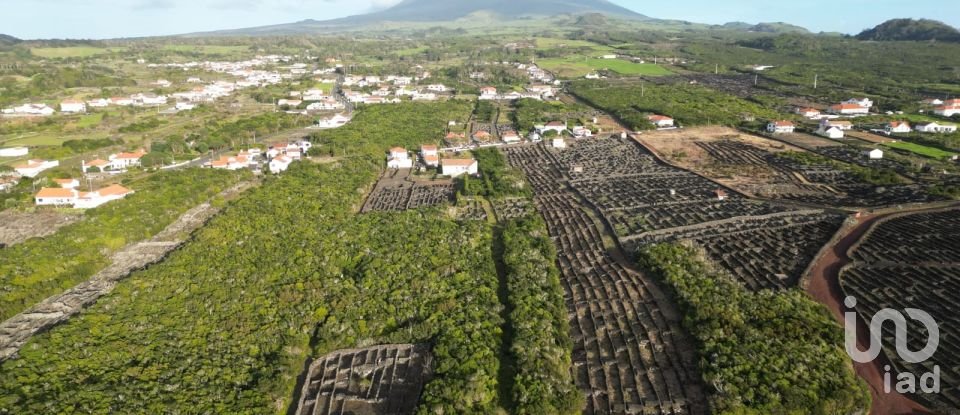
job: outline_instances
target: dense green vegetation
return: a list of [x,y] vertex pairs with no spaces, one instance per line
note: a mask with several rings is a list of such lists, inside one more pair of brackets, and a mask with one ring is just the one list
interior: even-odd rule
[[572,342],[569,337],[569,329],[559,271],[556,265],[556,251],[550,239],[543,221],[537,216],[531,215],[504,223],[501,230],[502,257],[507,273],[509,320],[513,333],[510,349],[516,371],[511,399],[516,414],[534,414],[553,415],[578,413],[584,405],[582,394],[574,385],[570,370]]
[[137,192],[123,199],[86,211],[84,219],[61,229],[52,236],[30,240],[0,251],[0,320],[4,320],[49,296],[56,294],[90,277],[109,263],[109,254],[130,243],[146,239],[159,232],[187,210],[208,199],[245,176],[239,172],[230,172],[194,169],[182,171],[161,173],[127,185]]
[[399,144],[413,148],[429,139],[423,129],[441,134],[448,119],[465,119],[470,109],[466,102],[435,104],[411,104],[367,108],[356,115],[352,124],[314,138],[329,146],[343,146],[348,157],[330,165],[299,164],[235,202],[166,261],[128,279],[81,316],[51,332],[34,338],[17,359],[1,366],[4,373],[17,373],[0,381],[0,408],[15,412],[60,412],[67,408],[96,412],[174,412],[183,410],[220,413],[271,412],[286,407],[307,354],[322,354],[335,349],[387,342],[431,342],[436,360],[435,378],[426,386],[421,402],[422,413],[491,413],[499,400],[497,389],[501,324],[490,228],[485,222],[455,222],[436,210],[355,215],[363,192],[375,178],[384,148]]
[[647,83],[642,86],[636,82],[576,81],[570,84],[570,91],[574,94],[592,105],[612,113],[628,126],[637,130],[654,128],[645,117],[652,113],[671,116],[681,125],[689,126],[698,125],[720,125],[735,126],[751,117],[769,119],[776,119],[781,116],[774,109],[699,85],[680,84],[662,85]]
[[474,158],[478,161],[480,176],[478,180],[464,175],[462,181],[462,193],[469,196],[474,196],[478,195],[493,198],[508,196],[531,196],[531,191],[523,179],[521,173],[508,165],[504,156],[496,148],[481,148],[472,151]]
[[960,32],[955,28],[939,21],[927,19],[891,19],[873,28],[863,31],[855,37],[861,40],[888,41],[925,41],[934,40],[952,42],[960,42]]
[[[360,202],[362,188],[376,176],[372,163],[349,159],[338,165],[295,165],[279,179],[265,184],[230,206],[190,242],[164,262],[130,278],[85,313],[25,347],[19,360],[4,363],[3,372],[17,374],[0,379],[4,397],[0,407],[16,413],[59,412],[68,409],[96,412],[213,412],[218,413],[271,412],[285,406],[307,353],[321,354],[335,349],[386,342],[433,342],[437,362],[435,379],[427,385],[422,401],[424,412],[489,413],[496,398],[497,351],[500,346],[497,286],[487,225],[474,222],[458,224],[433,211],[355,216],[353,207]],[[308,350],[313,336],[315,349]]]
[[640,264],[667,283],[672,289],[685,313],[685,325],[699,343],[700,365],[706,384],[712,387],[711,406],[715,414],[764,414],[779,413],[832,414],[866,412],[870,405],[870,396],[867,387],[857,377],[843,348],[843,332],[826,310],[799,290],[749,292],[726,273],[711,267],[692,249],[677,245],[662,244],[650,247],[640,252]]

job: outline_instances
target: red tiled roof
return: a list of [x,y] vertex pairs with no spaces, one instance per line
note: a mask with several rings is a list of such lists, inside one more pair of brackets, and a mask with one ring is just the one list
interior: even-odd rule
[[447,166],[456,166],[467,167],[477,162],[473,159],[443,159],[441,162],[442,165]]
[[127,194],[132,193],[132,190],[126,188],[118,184],[114,184],[96,191],[102,196],[124,195]]
[[74,197],[74,192],[72,189],[58,188],[48,188],[44,187],[36,194],[35,198],[69,198]]

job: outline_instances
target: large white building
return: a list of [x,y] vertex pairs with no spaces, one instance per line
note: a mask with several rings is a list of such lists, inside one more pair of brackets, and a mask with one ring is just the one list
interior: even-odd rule
[[14,168],[16,172],[23,176],[33,178],[43,171],[59,166],[59,161],[51,161],[35,159],[36,160],[28,160],[27,162],[15,165]]
[[60,103],[60,111],[64,113],[82,113],[86,112],[86,105],[83,101],[69,100],[65,100]]
[[457,177],[466,174],[473,175],[478,173],[478,162],[473,159],[444,159],[440,161],[441,167],[441,174],[446,176]]
[[767,126],[767,131],[771,133],[793,133],[795,130],[795,126],[792,122],[784,120],[778,121],[771,121]]
[[406,149],[401,147],[395,147],[390,149],[387,159],[387,167],[394,169],[405,169],[412,168],[413,164],[413,160],[409,158],[409,155]]
[[42,188],[35,196],[35,204],[39,206],[70,206],[80,209],[85,209],[94,208],[114,200],[119,200],[135,192],[120,185],[115,184],[97,190],[92,192],[81,192],[73,188]]
[[123,170],[130,167],[141,166],[141,158],[147,153],[142,149],[135,152],[125,152],[114,154],[109,156],[110,168],[117,170]]
[[29,149],[26,147],[11,147],[7,148],[0,148],[0,157],[18,157],[27,155],[29,153]]
[[919,124],[916,127],[916,131],[920,132],[929,133],[952,133],[957,131],[957,126],[953,124],[941,124],[934,122],[929,122],[931,123]]

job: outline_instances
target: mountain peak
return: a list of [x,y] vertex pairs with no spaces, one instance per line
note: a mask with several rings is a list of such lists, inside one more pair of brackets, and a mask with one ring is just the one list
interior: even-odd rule
[[449,21],[458,19],[477,12],[485,12],[509,19],[533,16],[552,16],[564,14],[575,14],[598,13],[633,18],[645,18],[645,16],[605,0],[464,0],[441,2],[433,0],[403,0],[398,4],[383,11],[352,17],[347,19],[361,19],[367,21],[383,20],[388,21]]

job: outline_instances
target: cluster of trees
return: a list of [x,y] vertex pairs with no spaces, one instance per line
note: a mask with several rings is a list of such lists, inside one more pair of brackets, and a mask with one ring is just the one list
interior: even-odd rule
[[[86,87],[101,88],[106,87],[135,86],[136,82],[132,79],[125,77],[106,67],[94,65],[78,65],[72,66],[52,64],[37,65],[33,64],[11,66],[5,69],[0,74],[4,75],[0,80],[0,89],[3,93],[0,97],[0,106],[6,106],[27,99],[46,96],[69,88]],[[20,82],[15,77],[5,75],[18,75],[30,78],[27,82]]]
[[515,413],[552,415],[580,413],[584,404],[584,398],[573,382],[571,371],[571,342],[559,271],[556,265],[556,252],[541,218],[534,214],[504,223],[500,232],[502,259],[506,272],[509,321],[512,331],[510,351],[515,366],[511,402]]
[[156,117],[152,117],[142,121],[135,122],[119,128],[118,131],[122,133],[137,133],[149,131],[157,128],[162,125],[163,121]]
[[473,157],[478,161],[480,177],[476,179],[468,176],[463,175],[461,193],[468,196],[482,196],[490,198],[495,198],[507,196],[532,196],[531,190],[523,179],[522,173],[509,166],[503,154],[494,148],[480,148],[472,151]]
[[61,229],[51,236],[29,240],[0,251],[0,320],[4,320],[46,298],[87,279],[109,264],[109,255],[127,244],[149,238],[163,229],[187,210],[209,198],[244,177],[243,173],[195,169],[182,171],[160,173],[127,185],[137,192],[123,199],[86,211],[84,219]]
[[629,127],[638,130],[650,129],[654,126],[648,121],[647,116],[653,113],[671,116],[681,125],[716,125],[737,126],[746,119],[753,118],[778,119],[781,115],[776,111],[761,105],[718,91],[700,85],[680,84],[659,85],[648,83],[642,85],[635,83],[611,82],[600,80],[584,80],[572,82],[569,89],[574,94],[594,106],[610,112]]
[[478,100],[474,112],[474,117],[477,121],[485,123],[492,123],[496,121],[498,110],[496,106],[492,101],[484,100]]
[[951,26],[939,21],[928,19],[918,19],[902,18],[888,20],[873,28],[865,30],[855,37],[860,40],[887,41],[928,41],[933,40],[951,42],[960,42],[960,31]]
[[800,290],[750,292],[728,274],[711,267],[694,248],[670,244],[662,244],[644,248],[639,255],[640,265],[661,279],[671,287],[685,314],[684,324],[698,342],[703,378],[713,394],[710,398],[713,413],[723,414],[784,413],[846,413],[869,412],[870,395],[866,386],[856,375],[843,347],[843,332],[826,310]]

